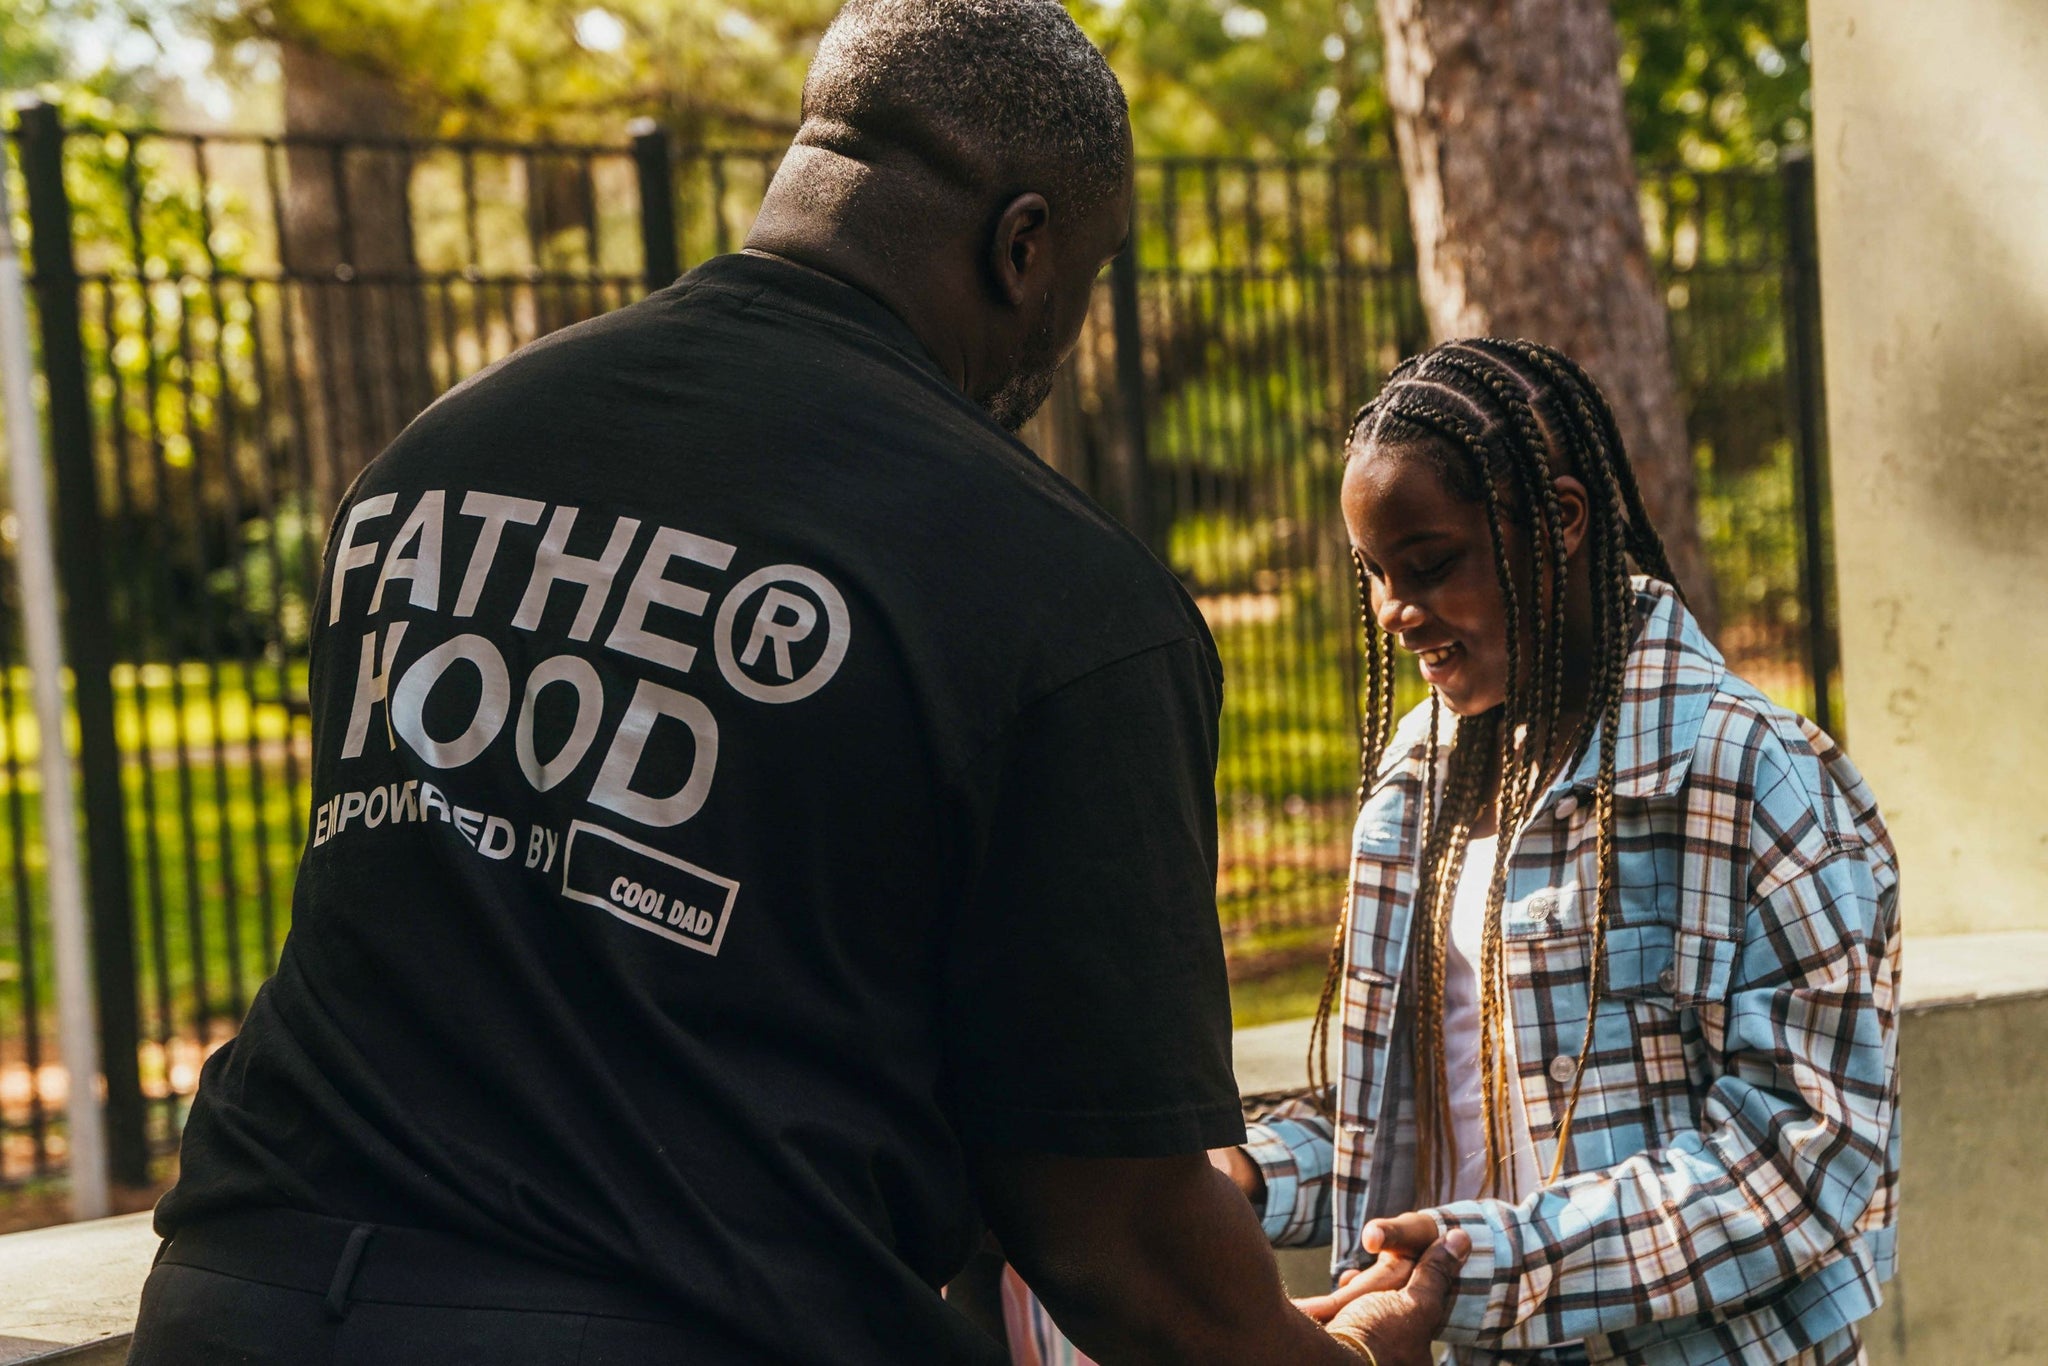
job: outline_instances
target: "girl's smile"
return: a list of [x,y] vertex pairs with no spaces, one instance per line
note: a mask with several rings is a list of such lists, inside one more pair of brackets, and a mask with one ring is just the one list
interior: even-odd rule
[[1441,689],[1447,687],[1463,656],[1463,648],[1455,642],[1440,647],[1420,648],[1408,645],[1404,641],[1404,646],[1417,655],[1423,678],[1429,685]]

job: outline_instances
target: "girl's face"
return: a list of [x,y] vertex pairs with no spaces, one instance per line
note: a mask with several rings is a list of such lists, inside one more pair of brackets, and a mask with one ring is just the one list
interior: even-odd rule
[[[1351,541],[1367,570],[1371,608],[1379,625],[1419,659],[1423,678],[1458,716],[1476,716],[1504,703],[1507,689],[1507,609],[1501,593],[1485,504],[1453,496],[1427,456],[1413,448],[1372,443],[1353,456],[1346,471],[1340,499]],[[1569,476],[1555,480],[1571,577],[1584,585],[1581,549],[1585,539],[1588,506],[1584,486]],[[1509,565],[1527,566],[1527,536],[1511,515],[1506,521]],[[1522,592],[1525,617],[1533,594]],[[1528,583],[1526,569],[1517,569],[1518,580]]]

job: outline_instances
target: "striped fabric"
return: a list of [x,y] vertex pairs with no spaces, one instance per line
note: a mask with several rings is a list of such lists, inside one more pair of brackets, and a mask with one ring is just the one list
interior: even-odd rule
[[[1639,578],[1640,629],[1628,662],[1617,746],[1619,896],[1610,922],[1605,985],[1560,1183],[1519,1199],[1458,1202],[1433,1211],[1441,1228],[1464,1227],[1475,1244],[1445,1334],[1457,1363],[1533,1362],[1554,1345],[1583,1342],[1588,1358],[1667,1366],[1768,1363],[1832,1366],[1861,1359],[1855,1323],[1876,1308],[1893,1269],[1899,1134],[1896,1104],[1897,877],[1895,857],[1868,788],[1830,739],[1733,676],[1666,585]],[[1424,769],[1426,709],[1404,720],[1357,824],[1336,1128],[1292,1113],[1255,1126],[1248,1150],[1268,1174],[1267,1233],[1277,1242],[1312,1243],[1335,1232],[1335,1267],[1363,1264],[1361,1225],[1414,1206],[1413,1104],[1402,998]],[[1504,934],[1518,1075],[1540,1170],[1549,1172],[1585,1026],[1597,845],[1592,803],[1597,745],[1547,792],[1512,853]]]
[[1013,1269],[1005,1267],[1002,1281],[1002,1298],[1009,1349],[1012,1366],[1094,1366],[1093,1362],[1065,1339],[1041,1304]]

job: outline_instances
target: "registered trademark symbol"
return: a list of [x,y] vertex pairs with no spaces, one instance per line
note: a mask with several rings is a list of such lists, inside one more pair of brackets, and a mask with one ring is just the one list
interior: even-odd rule
[[[850,619],[843,596],[821,574],[802,566],[784,564],[765,567],[747,576],[724,597],[715,624],[715,653],[720,672],[737,693],[756,701],[781,704],[806,699],[829,682],[845,659],[850,637]],[[824,631],[822,648],[806,669],[798,664],[799,655],[810,655],[815,636]]]

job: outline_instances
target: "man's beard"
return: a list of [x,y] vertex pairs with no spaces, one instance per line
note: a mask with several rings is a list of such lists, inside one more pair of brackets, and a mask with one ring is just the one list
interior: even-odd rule
[[1018,433],[1043,405],[1053,389],[1060,366],[1058,360],[1042,366],[1036,366],[1013,375],[1004,385],[986,399],[983,405],[996,422],[1012,433]]
[[999,386],[981,400],[981,405],[997,423],[1012,433],[1018,432],[1042,406],[1051,393],[1064,360],[1053,343],[1051,320],[1048,316],[1039,332],[1031,338],[1016,370]]

